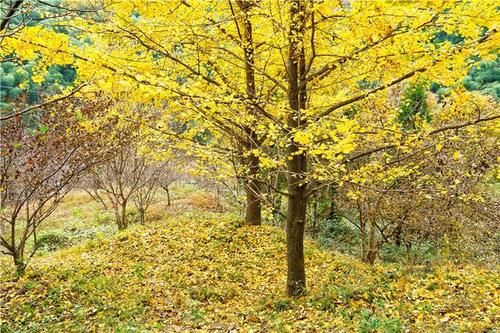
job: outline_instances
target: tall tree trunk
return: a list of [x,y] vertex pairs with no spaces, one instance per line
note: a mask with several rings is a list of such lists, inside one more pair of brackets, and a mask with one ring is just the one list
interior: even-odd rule
[[335,198],[337,195],[337,190],[336,186],[330,186],[328,190],[327,191],[329,199],[329,206],[327,215],[327,219],[333,223],[339,223],[341,219],[339,208],[336,203]]
[[[247,225],[261,225],[261,185],[258,180],[259,174],[259,158],[252,151],[259,148],[259,140],[256,133],[253,128],[254,124],[249,124],[244,127],[246,137],[245,148],[249,153],[249,157],[245,159],[248,169],[245,184],[245,190],[247,198],[246,214],[245,219]],[[257,101],[256,92],[254,60],[255,55],[253,41],[253,33],[252,24],[248,15],[249,10],[256,2],[247,0],[238,0],[237,3],[240,9],[243,13],[243,34],[242,38],[245,62],[246,92],[247,96],[246,107],[248,114],[258,117],[255,109]]]
[[282,195],[278,193],[273,195],[272,204],[273,216],[275,223],[275,225],[279,226],[284,227],[281,213],[282,199]]
[[282,214],[282,194],[275,191],[274,189],[283,190],[282,184],[286,184],[286,179],[282,179],[282,175],[278,174],[272,178],[272,175],[270,181],[273,185],[268,187],[267,193],[271,195],[272,205],[273,219],[276,226],[281,226],[285,232],[285,221],[283,219],[284,214]]
[[[248,171],[246,177],[244,187],[246,195],[246,208],[245,223],[248,225],[261,225],[261,216],[262,202],[261,204],[262,187],[259,181],[259,158],[252,153],[246,160],[247,160]],[[256,143],[249,143],[247,146],[249,150],[258,148],[257,147]],[[247,131],[247,133],[250,137],[255,136],[253,130]],[[256,136],[254,140],[257,140]]]
[[247,225],[261,225],[261,205],[260,188],[260,184],[255,180],[248,180],[245,185],[246,201],[246,208],[245,221]]
[[367,261],[367,247],[366,238],[367,240],[366,231],[366,224],[364,221],[360,221],[360,236],[361,256],[361,260],[365,262]]
[[245,182],[246,201],[246,211],[245,220],[247,225],[261,225],[261,185],[257,179],[259,171],[259,161],[257,157],[252,154],[248,159],[250,168],[248,178]]
[[320,209],[320,201],[321,197],[319,195],[318,197],[314,197],[312,211],[311,218],[312,216],[312,229],[311,229],[314,234],[316,234],[317,230],[317,225],[320,220],[321,222]]
[[114,209],[115,217],[115,221],[119,230],[123,229],[122,228],[122,224],[120,210],[118,206],[115,206]]
[[[305,291],[306,285],[303,244],[306,213],[306,209],[305,186],[302,186],[291,180],[288,190],[290,194],[288,202],[288,206],[286,226],[287,254],[288,273],[287,276],[287,293],[291,296],[297,296],[302,295]],[[305,162],[305,156],[293,160],[297,165],[296,169],[299,169],[301,164]]]
[[409,241],[404,241],[406,252],[406,256],[408,264],[414,265],[414,257],[412,254],[412,243]]
[[[287,158],[288,206],[286,228],[288,273],[287,278],[287,293],[291,296],[298,296],[304,294],[306,287],[303,244],[307,203],[307,187],[305,183],[305,173],[307,169],[307,159],[306,152],[302,151],[291,136],[287,149]],[[305,9],[301,0],[293,0],[290,9],[290,15],[291,19],[289,37],[288,66],[288,100],[291,111],[287,118],[288,129],[299,129],[301,125],[301,110],[305,108],[306,97],[305,66],[305,54],[302,42],[303,38],[305,19]]]
[[218,184],[216,182],[215,186],[216,192],[216,211],[221,212],[223,211],[223,208],[221,202],[221,194],[220,189]]

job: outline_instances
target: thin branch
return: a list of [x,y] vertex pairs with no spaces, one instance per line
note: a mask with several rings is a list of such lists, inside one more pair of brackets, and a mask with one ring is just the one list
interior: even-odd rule
[[31,111],[35,109],[55,103],[70,97],[74,95],[84,87],[89,84],[89,82],[85,82],[74,89],[68,94],[39,104],[33,105],[21,110],[15,112],[5,116],[0,116],[0,121],[4,121],[21,115]]
[[7,26],[10,20],[14,15],[24,0],[17,0],[9,9],[9,10],[4,18],[3,18],[1,23],[0,24],[0,31],[4,30]]
[[337,103],[331,106],[327,109],[315,117],[313,120],[317,121],[333,112],[334,111],[340,108],[362,100],[371,95],[382,90],[384,90],[401,82],[407,79],[412,77],[418,73],[424,72],[428,69],[424,68],[420,68],[407,73],[400,77],[386,84],[373,89],[343,101]]

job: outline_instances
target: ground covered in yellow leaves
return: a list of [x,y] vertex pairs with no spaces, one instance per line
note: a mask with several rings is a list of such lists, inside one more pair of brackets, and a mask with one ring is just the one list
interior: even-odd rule
[[309,294],[298,299],[287,298],[284,294],[285,278],[285,239],[282,231],[269,226],[245,227],[239,225],[240,219],[230,214],[193,210],[107,237],[103,236],[74,247],[43,255],[34,259],[25,276],[17,281],[5,275],[0,283],[2,332],[285,332],[494,332],[498,318],[499,294],[499,273],[468,267],[442,266],[427,268],[402,268],[397,266],[381,265],[372,268],[350,257],[321,250],[312,242],[307,242],[306,255]]

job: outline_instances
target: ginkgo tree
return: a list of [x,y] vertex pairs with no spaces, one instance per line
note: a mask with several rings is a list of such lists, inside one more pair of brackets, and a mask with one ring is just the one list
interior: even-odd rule
[[[257,223],[260,219],[260,187],[267,179],[260,177],[263,171],[272,170],[287,177],[286,189],[274,189],[288,199],[286,219],[288,274],[287,291],[289,295],[302,295],[306,289],[303,243],[308,198],[327,182],[358,182],[359,173],[347,173],[345,165],[374,154],[409,154],[422,148],[425,138],[440,133],[444,135],[455,126],[474,126],[498,119],[495,108],[485,113],[470,107],[464,112],[459,108],[465,95],[460,92],[460,81],[478,60],[496,59],[498,10],[494,1],[470,2],[428,1],[413,2],[401,1],[231,0],[180,0],[176,1],[98,1],[106,9],[95,20],[77,19],[71,26],[79,26],[79,40],[90,39],[91,43],[75,45],[62,35],[47,41],[44,30],[23,29],[27,37],[6,38],[5,49],[25,50],[19,56],[29,57],[36,51],[72,63],[82,81],[91,79],[97,84],[87,89],[102,90],[112,96],[125,96],[130,102],[148,104],[150,109],[160,113],[150,128],[198,157],[224,164],[234,161],[234,175],[245,179],[249,211],[247,221]],[[388,107],[393,89],[410,80],[425,85],[435,82],[456,90],[452,108],[448,108],[442,122],[427,124],[409,134],[397,121],[398,110]],[[413,172],[414,165],[408,164],[392,170],[392,178]],[[436,41],[438,34],[461,35],[461,42]],[[383,171],[370,164],[365,168],[370,176]],[[174,120],[186,128],[175,132],[170,125]],[[286,153],[276,155],[276,146]],[[200,135],[205,137],[200,146]]]
[[[491,23],[496,12],[493,4],[487,2],[480,6],[461,4],[450,8],[447,3],[407,4],[394,5],[388,2],[353,2],[348,8],[338,4],[292,1],[247,2],[238,4],[241,13],[235,10],[236,3],[217,1],[211,3],[194,1],[168,4],[147,4],[143,7],[122,3],[115,8],[125,14],[113,14],[110,24],[115,30],[103,38],[112,54],[110,58],[115,62],[124,48],[108,43],[121,35],[120,41],[145,58],[149,55],[156,61],[134,67],[134,79],[155,81],[163,71],[174,73],[171,83],[156,93],[176,106],[167,106],[167,113],[188,107],[194,111],[180,116],[199,120],[218,142],[234,148],[234,141],[227,142],[225,126],[239,127],[250,126],[261,142],[247,154],[259,155],[260,166],[280,168],[288,177],[287,189],[288,207],[286,224],[288,256],[288,294],[299,295],[305,290],[303,242],[307,197],[314,191],[323,170],[341,170],[341,165],[371,153],[389,149],[418,149],[410,137],[402,146],[396,135],[388,135],[392,123],[387,118],[381,123],[368,126],[360,119],[374,118],[369,110],[361,110],[359,119],[350,119],[345,113],[347,108],[369,103],[382,106],[387,104],[389,88],[411,79],[439,81],[448,86],[464,76],[475,57],[487,58],[495,55],[490,52],[497,37],[493,26],[487,31],[483,28]],[[248,67],[253,68],[260,93],[256,101],[244,108],[240,106],[248,102]],[[435,33],[443,31],[460,34],[465,38],[461,44],[433,44]],[[252,43],[241,46],[234,40],[243,32],[237,20],[242,19],[247,32],[252,27]],[[284,156],[266,156],[266,145],[280,144],[287,151]],[[358,145],[359,138],[367,135],[381,146]],[[182,17],[182,23],[175,25],[168,34],[165,26]],[[241,113],[239,123],[232,123],[236,112]],[[158,72],[158,65],[164,66],[163,61],[171,65]],[[463,20],[464,15],[474,16],[475,20]],[[317,155],[328,161],[315,162]],[[364,134],[373,128],[376,134]],[[170,14],[159,18],[158,12]],[[397,126],[393,131],[402,132]]]

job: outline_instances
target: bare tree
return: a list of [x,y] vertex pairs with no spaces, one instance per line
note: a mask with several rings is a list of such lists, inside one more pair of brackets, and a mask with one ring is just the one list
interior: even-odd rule
[[128,227],[128,220],[126,211],[128,203],[140,190],[143,199],[150,196],[153,189],[149,191],[144,191],[143,187],[147,186],[148,182],[152,180],[148,177],[148,166],[145,158],[139,155],[135,145],[123,144],[114,156],[107,161],[90,169],[87,176],[93,187],[92,193],[100,201],[104,203],[104,200],[99,192],[102,191],[109,201],[115,213],[115,220],[119,229],[122,230]]
[[187,163],[187,161],[179,156],[175,156],[173,159],[162,162],[159,168],[160,168],[158,176],[158,185],[166,192],[167,198],[167,206],[171,206],[171,199],[170,186],[175,182],[184,179],[186,175],[185,172],[179,171],[179,165],[182,164]]
[[[0,127],[0,244],[4,253],[12,257],[18,274],[23,274],[29,260],[37,250],[37,230],[42,222],[46,220],[56,208],[63,198],[74,186],[83,172],[97,162],[104,155],[105,147],[99,144],[100,130],[91,134],[80,127],[77,117],[66,110],[67,101],[56,104],[54,110],[44,110],[28,122],[17,116],[3,122]],[[83,108],[84,114],[105,106],[94,103]],[[27,255],[26,244],[33,237],[33,247]]]
[[[146,166],[142,176],[143,179],[140,186],[132,197],[134,204],[137,209],[139,216],[139,220],[141,224],[145,224],[145,213],[152,203],[157,192],[159,181],[160,176],[163,171],[160,164],[150,164]],[[168,194],[168,184],[166,184],[167,188],[167,196]]]

